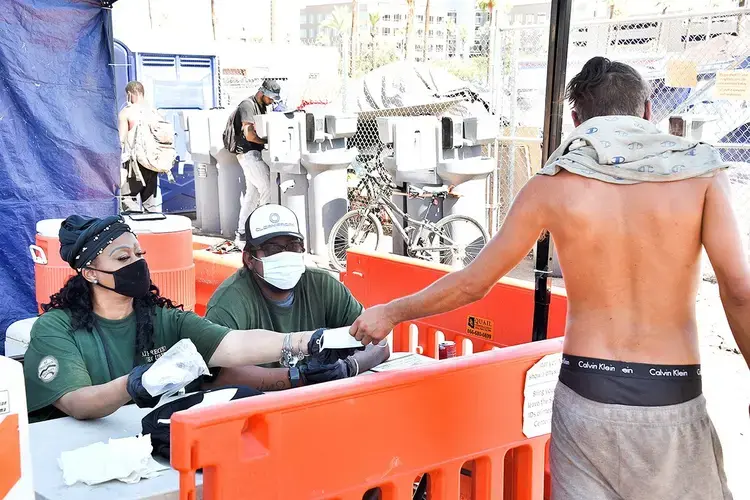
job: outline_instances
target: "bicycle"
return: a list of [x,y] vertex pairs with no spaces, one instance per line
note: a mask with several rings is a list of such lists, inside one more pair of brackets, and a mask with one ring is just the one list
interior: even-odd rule
[[[381,210],[387,214],[392,222],[394,230],[398,232],[406,243],[408,256],[449,265],[458,268],[463,267],[472,262],[490,239],[486,231],[474,218],[462,215],[450,215],[436,222],[428,220],[432,208],[438,206],[440,200],[458,196],[447,187],[421,189],[410,185],[408,194],[395,191],[387,172],[378,161],[376,167],[363,173],[357,188],[367,190],[368,203],[364,208],[348,211],[332,228],[328,244],[330,262],[335,269],[341,272],[346,271],[346,255],[349,248],[356,245],[376,252],[384,235],[382,225],[378,217]],[[430,199],[431,203],[420,220],[403,212],[391,199],[393,193],[415,198]],[[405,229],[401,223],[402,218],[408,223]]]

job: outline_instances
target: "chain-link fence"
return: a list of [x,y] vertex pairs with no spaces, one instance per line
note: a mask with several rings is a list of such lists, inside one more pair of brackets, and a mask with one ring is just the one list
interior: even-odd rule
[[[549,24],[506,25],[510,17],[496,9],[494,17],[478,3],[471,16],[450,11],[425,10],[425,4],[408,1],[376,4],[380,11],[375,13],[370,2],[360,2],[353,23],[350,5],[339,5],[330,13],[301,15],[301,32],[312,36],[311,19],[321,25],[313,37],[303,38],[304,43],[337,47],[340,58],[339,70],[340,82],[329,101],[337,102],[344,111],[360,113],[358,132],[350,142],[360,150],[355,164],[359,173],[378,164],[393,153],[390,145],[382,142],[378,132],[377,118],[393,116],[496,116],[501,130],[494,144],[483,147],[483,154],[496,159],[497,169],[488,177],[483,221],[491,235],[499,229],[516,194],[543,163],[541,148],[543,130]],[[750,38],[747,9],[700,14],[678,14],[635,18],[573,22],[570,33],[567,79],[571,79],[592,56],[603,56],[633,65],[652,85],[652,121],[662,129],[716,145],[725,161],[730,162],[736,209],[743,229],[750,234],[750,110],[747,105],[750,94]],[[351,172],[351,198],[353,206],[364,201],[357,188],[358,174]],[[575,128],[566,108],[563,135]]]
[[[604,20],[573,24],[570,33],[567,80],[576,74],[587,60],[594,56],[603,56],[633,65],[652,86],[652,119],[662,130],[716,145],[726,163],[730,161],[735,209],[746,238],[750,235],[750,111],[747,100],[750,96],[750,25],[749,12],[745,9],[698,15],[664,15],[642,19]],[[499,228],[515,195],[528,179],[542,165],[541,142],[544,113],[545,80],[549,25],[531,26],[503,26],[499,28],[496,56],[499,75],[496,109],[509,123],[499,138],[497,181],[487,194],[494,217],[492,230]],[[570,132],[574,127],[568,109],[564,115],[563,134]]]
[[[392,144],[382,142],[378,129],[378,118],[405,116],[435,116],[436,124],[441,116],[490,116],[492,112],[494,81],[491,53],[496,22],[486,9],[466,9],[462,12],[447,10],[443,7],[426,9],[425,3],[397,2],[378,4],[361,2],[353,22],[351,5],[338,6],[329,12],[313,11],[301,14],[300,27],[303,43],[335,46],[339,49],[341,84],[339,93],[333,101],[345,112],[359,113],[358,132],[349,142],[359,153],[350,172],[350,202],[353,209],[366,202],[371,194],[361,187],[360,176],[369,170],[378,169],[388,175],[383,167],[385,159],[393,155]],[[486,227],[489,214],[486,210],[484,199],[476,200],[483,217],[480,222]],[[380,212],[385,234],[391,236],[391,222],[385,213]],[[494,156],[494,144],[481,151],[486,156]],[[393,199],[402,207],[403,198]],[[385,242],[384,248],[390,249],[390,242]]]

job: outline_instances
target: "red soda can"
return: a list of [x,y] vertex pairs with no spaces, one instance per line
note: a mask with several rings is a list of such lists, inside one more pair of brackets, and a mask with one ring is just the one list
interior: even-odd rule
[[452,358],[456,356],[456,346],[455,342],[451,341],[444,341],[439,343],[439,359],[445,359]]

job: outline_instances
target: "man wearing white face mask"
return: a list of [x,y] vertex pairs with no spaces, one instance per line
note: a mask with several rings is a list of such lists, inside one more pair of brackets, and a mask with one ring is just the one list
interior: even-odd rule
[[[286,207],[270,204],[258,207],[245,222],[246,245],[243,254],[244,267],[221,284],[209,301],[206,318],[217,324],[233,328],[267,328],[281,333],[351,326],[363,309],[346,287],[325,270],[306,267],[304,261],[304,240],[295,214]],[[388,359],[390,353],[388,347],[384,345],[372,345],[348,358],[329,365],[319,365],[314,362],[302,363],[295,368],[282,368],[277,364],[227,369],[213,372],[215,386],[234,384],[248,385],[263,391],[278,390],[353,376],[366,371]]]

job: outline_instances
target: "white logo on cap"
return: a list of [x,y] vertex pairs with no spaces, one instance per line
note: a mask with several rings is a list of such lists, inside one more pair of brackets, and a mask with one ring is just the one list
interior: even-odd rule
[[269,217],[269,221],[274,224],[278,223],[280,220],[280,215],[277,213],[271,213]]
[[39,379],[46,383],[53,381],[56,377],[58,373],[59,369],[59,365],[57,359],[52,356],[45,356],[40,362],[38,366],[38,375]]

